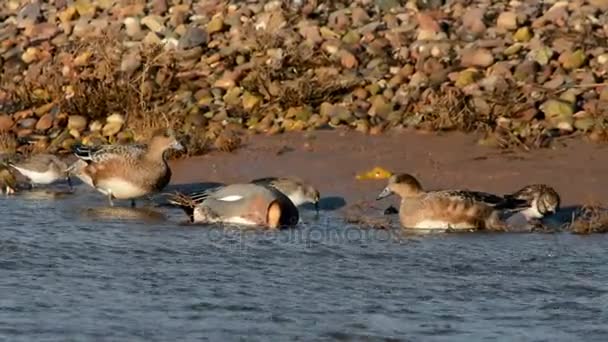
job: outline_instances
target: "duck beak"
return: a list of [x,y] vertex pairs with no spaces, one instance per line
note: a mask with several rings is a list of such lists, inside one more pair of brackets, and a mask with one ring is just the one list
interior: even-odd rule
[[317,214],[319,213],[319,201],[315,201],[317,202],[314,202],[314,207]]
[[376,200],[379,200],[387,197],[393,194],[393,192],[387,187],[385,187],[382,191],[376,198]]

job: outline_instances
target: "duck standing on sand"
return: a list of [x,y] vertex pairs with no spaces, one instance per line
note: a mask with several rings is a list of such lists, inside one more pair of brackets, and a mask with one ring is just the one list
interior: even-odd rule
[[56,156],[51,154],[35,154],[24,160],[17,162],[8,162],[9,166],[15,169],[29,180],[32,185],[41,184],[47,185],[55,182],[61,179],[65,179],[71,191],[73,189],[71,180],[68,171],[68,165]]
[[416,178],[408,174],[394,174],[389,179],[388,184],[377,197],[378,200],[397,193],[401,198],[399,213],[401,223],[404,228],[431,230],[435,229],[448,230],[475,230],[479,229],[505,231],[506,225],[501,221],[498,210],[480,200],[480,198],[467,191],[456,190],[424,191],[421,185]]
[[183,146],[176,138],[172,130],[157,130],[147,144],[133,144],[92,146],[76,145],[72,151],[80,159],[70,167],[70,172],[87,184],[93,187],[108,197],[109,205],[113,206],[113,199],[131,199],[131,204],[135,207],[135,198],[160,191],[167,186],[171,178],[171,171],[166,160],[166,153],[169,149],[182,150]]
[[272,187],[281,192],[285,195],[293,202],[296,207],[306,203],[310,203],[314,205],[316,211],[319,212],[319,207],[320,193],[316,188],[300,179],[295,177],[266,177],[252,180],[250,183]]
[[170,203],[178,206],[184,210],[192,223],[229,223],[250,226],[261,226],[274,229],[295,226],[299,219],[299,211],[289,198],[279,191],[270,187],[249,183],[224,185],[223,186],[188,195],[178,193],[173,195],[169,200]]

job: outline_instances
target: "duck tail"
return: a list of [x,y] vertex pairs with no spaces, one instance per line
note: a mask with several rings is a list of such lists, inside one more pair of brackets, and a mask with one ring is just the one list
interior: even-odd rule
[[187,214],[191,221],[193,221],[194,210],[197,206],[197,202],[193,200],[190,196],[177,192],[168,196],[167,202],[171,205],[177,206],[183,210]]

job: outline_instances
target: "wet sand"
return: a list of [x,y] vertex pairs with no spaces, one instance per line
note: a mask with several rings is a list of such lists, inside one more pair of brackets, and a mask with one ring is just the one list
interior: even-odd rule
[[[608,202],[608,193],[604,191],[608,182],[605,176],[608,172],[608,150],[605,146],[577,139],[557,142],[558,148],[511,152],[477,145],[475,136],[457,133],[429,134],[407,131],[393,132],[372,136],[350,131],[334,130],[309,133],[289,133],[273,136],[260,135],[248,137],[243,147],[233,153],[227,153],[214,151],[203,156],[180,160],[172,161],[173,174],[172,185],[205,182],[226,183],[248,181],[255,178],[270,176],[297,176],[309,181],[319,189],[322,197],[343,197],[347,205],[362,201],[373,201],[385,184],[385,180],[355,180],[355,174],[380,166],[392,171],[407,172],[416,176],[426,188],[466,188],[499,193],[512,192],[527,184],[542,182],[553,186],[562,196],[562,206],[573,206],[594,200]],[[393,198],[376,204],[382,208],[396,203],[397,199]]]

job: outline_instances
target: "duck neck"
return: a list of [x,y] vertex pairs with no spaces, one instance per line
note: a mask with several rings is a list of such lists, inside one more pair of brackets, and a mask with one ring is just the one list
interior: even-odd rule
[[155,149],[153,145],[146,154],[146,159],[149,161],[158,163],[162,163],[166,164],[166,150],[164,149],[156,148]]
[[402,199],[411,198],[420,197],[423,193],[422,189],[415,188],[403,186],[395,186],[394,192],[399,195]]

